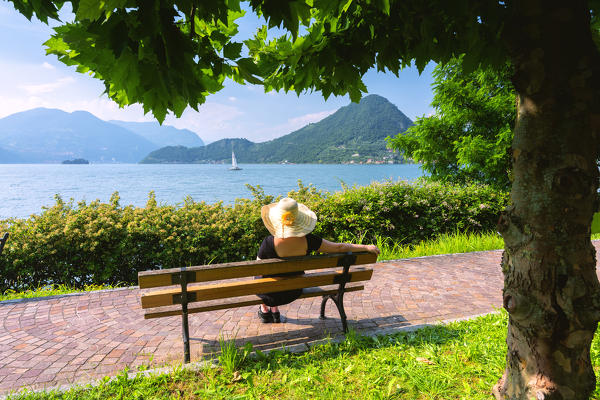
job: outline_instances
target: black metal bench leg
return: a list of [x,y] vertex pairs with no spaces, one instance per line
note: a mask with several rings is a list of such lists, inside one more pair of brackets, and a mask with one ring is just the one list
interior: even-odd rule
[[343,298],[343,292],[341,298],[338,299],[338,303],[336,304],[339,312],[344,332],[344,333],[348,333],[347,317],[344,309]]
[[325,315],[325,309],[327,300],[328,300],[331,298],[333,301],[333,297],[330,295],[325,295],[324,297],[323,295],[320,312],[320,317],[318,318],[322,319],[322,320],[327,318]]
[[188,311],[188,301],[187,284],[187,280],[186,267],[182,267],[180,272],[181,294],[182,316],[182,331],[184,351],[184,363],[190,363],[190,347],[189,334]]
[[184,355],[184,363],[190,363],[190,348],[189,333],[188,314],[187,303],[182,306],[182,331],[183,335]]
[[337,295],[329,295],[323,296],[323,299],[321,305],[320,319],[326,319],[325,312],[325,308],[327,300],[331,299],[335,304],[340,316],[344,333],[348,333],[347,317],[344,309],[343,300],[343,291]]
[[325,308],[327,300],[330,299],[335,303],[339,313],[344,333],[348,333],[347,317],[344,308],[343,299],[346,283],[350,281],[351,275],[349,271],[350,266],[356,261],[356,256],[352,255],[352,253],[349,253],[342,258],[338,264],[338,266],[343,266],[343,271],[340,277],[338,291],[336,295],[328,295],[324,296],[321,304],[320,319],[325,319]]
[[338,310],[342,324],[343,329],[344,333],[348,333],[347,317],[344,309],[343,298],[343,292],[339,293],[339,294],[332,298]]

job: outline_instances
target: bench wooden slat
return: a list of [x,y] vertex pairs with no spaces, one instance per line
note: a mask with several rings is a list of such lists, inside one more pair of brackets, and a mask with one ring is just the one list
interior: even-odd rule
[[[195,313],[225,309],[249,306],[261,304],[263,301],[255,296],[246,296],[236,300],[238,301],[224,303],[220,300],[207,302],[201,305],[188,307],[188,313]],[[182,313],[181,306],[177,305],[170,305],[172,306],[157,307],[143,315],[145,319],[150,319],[171,316],[180,316]],[[338,288],[330,289],[324,289],[317,286],[312,288],[306,288],[300,298],[309,298],[337,294]],[[363,285],[345,287],[344,293],[358,291],[365,289]]]
[[[313,270],[336,267],[340,258],[347,254],[329,254],[325,255],[296,257],[285,259],[272,259],[210,265],[206,266],[193,266],[185,269],[190,276],[187,283],[198,282],[204,282],[227,279],[266,275],[271,273],[280,273]],[[172,275],[180,275],[180,268],[144,271],[138,273],[139,288],[143,289],[173,285]],[[376,262],[377,256],[371,253],[363,252],[354,254],[357,260],[352,265],[371,264]]]
[[[253,294],[297,289],[302,288],[336,284],[342,275],[340,271],[309,273],[298,277],[288,277],[266,278],[233,282],[228,282],[206,285],[188,285],[186,290],[196,298],[188,302],[193,302],[243,296]],[[177,304],[173,297],[181,293],[181,288],[168,288],[170,289],[157,290],[147,293],[142,293],[141,298],[142,308],[149,308]],[[350,271],[350,282],[369,280],[373,272],[371,268],[358,267]]]

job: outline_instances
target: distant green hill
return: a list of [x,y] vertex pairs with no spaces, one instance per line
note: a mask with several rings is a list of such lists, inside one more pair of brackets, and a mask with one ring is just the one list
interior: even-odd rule
[[231,159],[231,150],[234,149],[239,163],[335,163],[388,162],[397,162],[401,160],[398,155],[390,152],[386,147],[385,137],[404,132],[413,122],[386,99],[377,95],[371,95],[362,99],[359,104],[352,103],[340,109],[320,122],[307,125],[299,130],[268,142],[254,143],[244,139],[223,139],[202,147],[187,148],[183,146],[168,146],[152,152],[140,162],[144,163],[229,163]]

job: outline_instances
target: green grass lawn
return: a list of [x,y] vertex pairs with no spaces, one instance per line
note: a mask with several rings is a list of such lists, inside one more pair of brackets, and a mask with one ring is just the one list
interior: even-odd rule
[[479,251],[502,249],[504,244],[501,236],[495,232],[485,233],[466,233],[457,232],[450,234],[444,234],[433,240],[429,241],[423,241],[415,245],[404,245],[393,242],[386,238],[377,237],[377,244],[381,251],[379,260],[388,260],[426,256],[434,255],[460,253]]
[[[319,345],[304,353],[294,354],[283,351],[273,351],[267,355],[260,353],[249,355],[239,348],[234,358],[230,348],[220,366],[203,368],[197,371],[179,369],[169,374],[145,376],[139,375],[131,379],[124,373],[112,380],[106,380],[98,386],[72,389],[66,392],[22,393],[12,399],[102,399],[107,398],[130,399],[394,399],[490,399],[491,388],[502,374],[505,362],[506,347],[505,343],[507,316],[504,311],[471,320],[429,327],[411,333],[401,333],[373,338],[360,336],[350,333],[344,342]],[[596,336],[591,353],[595,370],[598,375],[600,360],[600,340]],[[600,384],[592,397],[600,398]]]
[[[380,260],[388,260],[426,256],[445,254],[449,254],[503,249],[504,244],[503,239],[499,234],[494,232],[484,233],[466,233],[456,232],[451,234],[444,234],[433,240],[429,241],[423,241],[415,245],[402,245],[391,241],[385,238],[377,237],[377,244],[381,251]],[[600,239],[600,233],[592,234],[592,240]]]

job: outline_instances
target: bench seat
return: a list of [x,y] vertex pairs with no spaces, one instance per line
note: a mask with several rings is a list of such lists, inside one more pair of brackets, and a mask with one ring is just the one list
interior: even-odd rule
[[[364,265],[376,262],[377,255],[365,252],[355,253],[333,254],[272,259],[147,271],[139,272],[138,279],[141,292],[141,305],[146,319],[181,315],[184,346],[184,362],[190,362],[188,314],[262,304],[259,294],[297,289],[304,289],[300,298],[322,297],[320,318],[325,319],[325,303],[330,299],[334,302],[339,312],[344,332],[348,331],[347,320],[343,305],[344,292],[352,292],[365,289],[361,282],[371,280],[373,269]],[[276,277],[263,277],[263,275],[283,274],[292,272],[292,275]]]
[[[256,296],[243,296],[235,299],[235,301],[228,301],[216,300],[204,302],[200,305],[188,305],[188,314],[212,311],[249,306],[262,304],[262,300]],[[180,305],[173,305],[169,306],[156,307],[144,313],[144,319],[150,319],[171,316],[177,316],[182,315],[182,310]],[[328,289],[317,287],[310,288],[305,288],[299,299],[325,296],[337,294],[338,287]],[[346,286],[345,292],[352,292],[364,289],[364,285]]]

